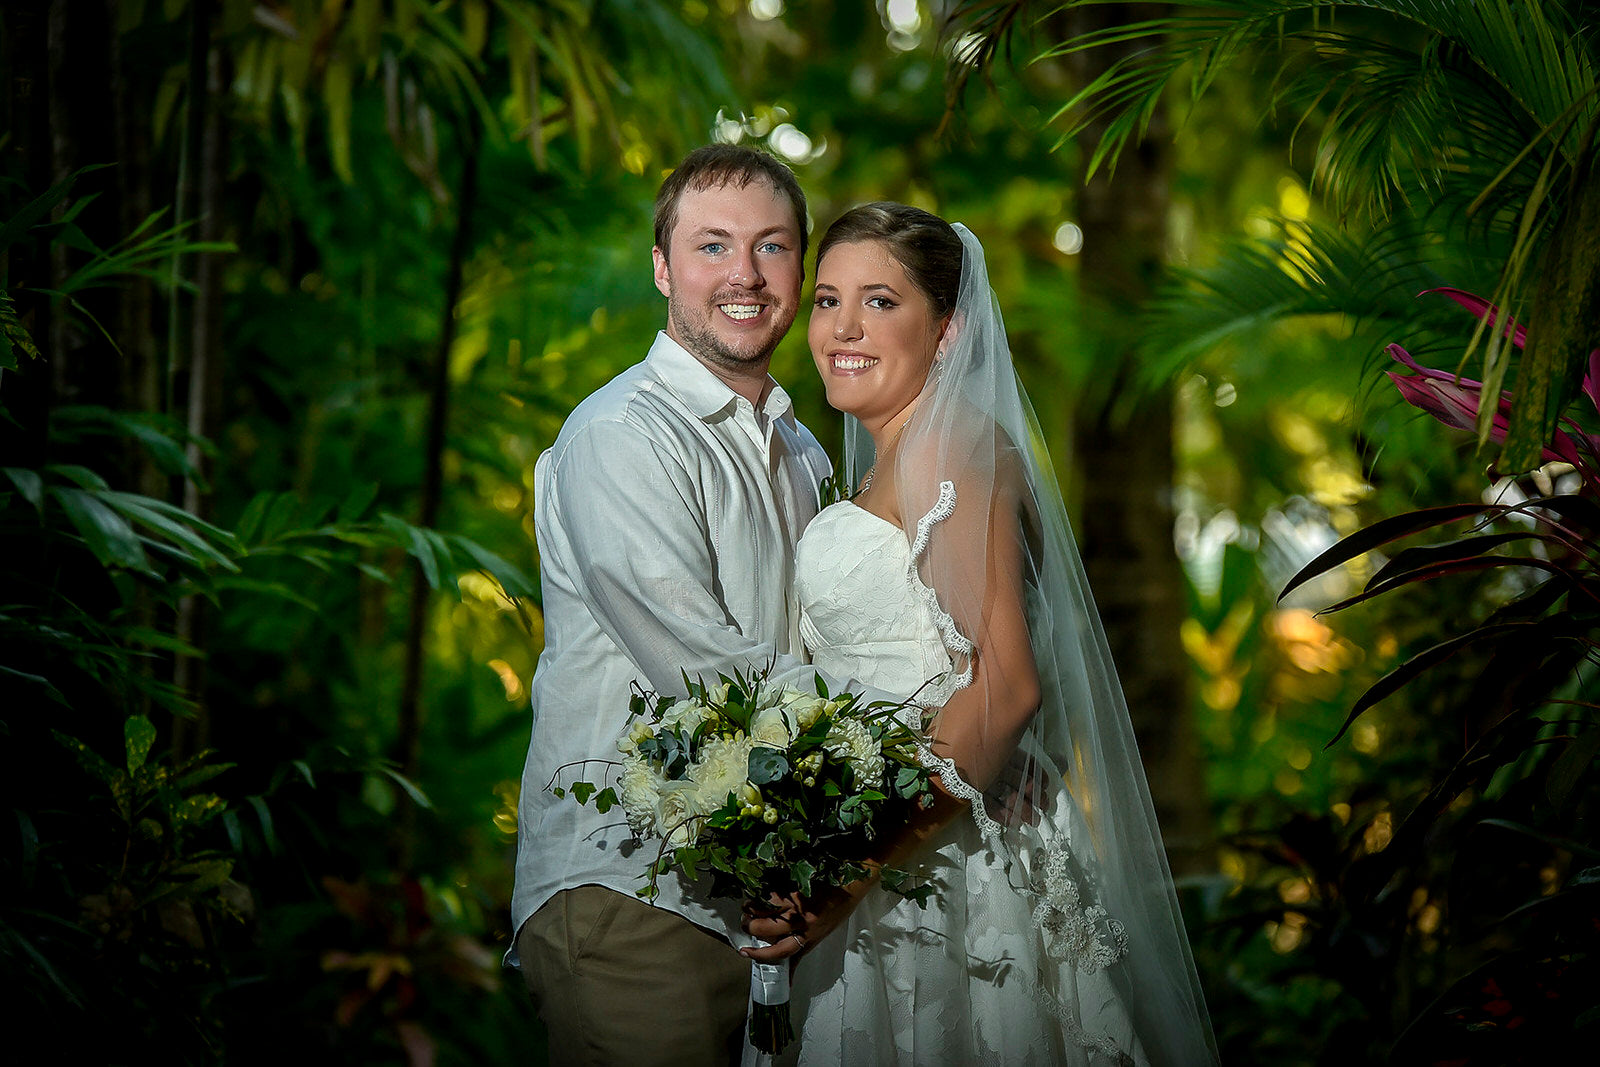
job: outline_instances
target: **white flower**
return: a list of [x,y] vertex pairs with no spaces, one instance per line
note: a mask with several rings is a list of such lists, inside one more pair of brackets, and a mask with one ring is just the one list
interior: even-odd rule
[[822,747],[836,759],[842,759],[848,762],[855,774],[856,785],[862,789],[880,786],[883,780],[884,762],[879,745],[872,737],[866,726],[856,719],[841,719],[835,722]]
[[814,695],[808,696],[797,692],[794,700],[786,702],[786,708],[794,723],[796,732],[801,733],[810,728],[825,711],[837,709],[836,702],[826,701]]
[[660,721],[658,729],[663,731],[675,727],[680,729],[686,737],[691,737],[698,726],[714,715],[713,711],[707,706],[696,701],[679,701],[668,708]]
[[631,757],[636,755],[640,744],[652,737],[654,732],[650,724],[641,719],[636,719],[631,724],[628,730],[618,742],[617,748],[626,757]]
[[707,743],[702,750],[699,762],[689,768],[687,777],[696,786],[695,805],[697,814],[706,814],[715,811],[726,803],[729,794],[738,790],[747,781],[749,753],[754,743],[750,737],[741,734],[732,739],[718,738]]
[[695,787],[690,782],[664,782],[661,787],[655,807],[655,819],[658,831],[664,835],[669,846],[675,848],[684,847],[695,844],[704,820],[694,808]]
[[646,836],[657,832],[656,813],[661,791],[665,781],[648,761],[636,756],[624,760],[619,779],[621,790],[621,801],[626,812],[630,828],[637,836]]
[[782,706],[766,708],[755,715],[750,728],[750,735],[757,743],[781,749],[787,749],[793,738],[786,709]]

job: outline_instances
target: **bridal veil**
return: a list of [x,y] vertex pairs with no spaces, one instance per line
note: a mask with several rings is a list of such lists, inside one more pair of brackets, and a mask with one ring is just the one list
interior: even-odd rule
[[[1107,1053],[1127,1040],[1096,1033],[1074,1002],[1079,976],[1092,974],[1115,990],[1137,1033],[1138,1058],[1163,1067],[1214,1064],[1216,1052],[1129,716],[1034,412],[1016,376],[999,308],[988,279],[981,245],[969,230],[957,224],[964,254],[957,307],[921,399],[893,454],[896,490],[922,584],[933,591],[953,670],[943,689],[971,684],[974,661],[985,653],[970,642],[1000,584],[1019,577],[983,561],[1022,556],[1022,595],[1042,691],[1041,706],[1025,730],[1005,775],[983,795],[954,776],[954,767],[929,753],[952,792],[973,802],[970,816],[1007,875],[970,891],[1020,895],[1033,919],[1030,947],[1008,962],[1020,995],[1032,995],[1083,1047]],[[858,422],[847,417],[845,473],[855,485],[874,462],[872,440]],[[1022,549],[990,543],[1007,535],[1018,538]]]

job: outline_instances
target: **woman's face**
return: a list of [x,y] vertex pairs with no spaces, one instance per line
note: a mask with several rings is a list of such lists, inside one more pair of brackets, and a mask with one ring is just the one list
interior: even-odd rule
[[869,431],[879,431],[915,406],[932,365],[945,320],[935,316],[929,299],[915,286],[885,245],[874,240],[833,245],[818,264],[813,308],[808,329],[809,344],[831,406],[859,418]]

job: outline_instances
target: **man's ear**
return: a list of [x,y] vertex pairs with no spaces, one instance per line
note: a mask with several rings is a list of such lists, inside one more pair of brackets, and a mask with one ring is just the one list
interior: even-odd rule
[[654,266],[654,279],[657,289],[665,296],[670,298],[671,285],[670,280],[670,269],[666,255],[659,246],[651,248]]

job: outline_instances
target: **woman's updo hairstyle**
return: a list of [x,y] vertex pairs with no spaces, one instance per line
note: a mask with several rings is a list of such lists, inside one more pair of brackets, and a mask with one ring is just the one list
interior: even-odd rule
[[869,241],[882,242],[905,271],[909,279],[929,300],[937,317],[949,314],[956,306],[961,276],[963,248],[960,238],[948,223],[927,211],[899,203],[877,202],[855,207],[838,218],[828,229],[818,246],[816,262],[819,268],[828,251],[836,244]]

